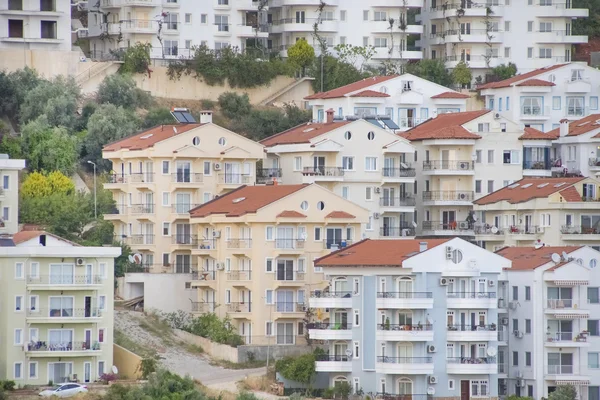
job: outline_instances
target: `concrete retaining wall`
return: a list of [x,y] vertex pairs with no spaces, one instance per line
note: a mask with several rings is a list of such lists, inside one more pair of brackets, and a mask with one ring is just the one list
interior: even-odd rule
[[116,344],[113,344],[113,359],[114,365],[118,368],[119,376],[123,377],[127,377],[129,379],[137,379],[141,378],[141,372],[138,370],[141,363],[142,359],[141,357],[122,347]]
[[175,329],[174,332],[177,337],[185,342],[199,346],[210,356],[217,359],[228,361],[234,363],[240,362],[238,359],[238,349],[230,346],[216,343],[202,337],[191,334],[181,330]]
[[270,347],[265,345],[245,345],[238,347],[239,363],[249,361],[248,353],[252,353],[255,360],[267,360],[267,353],[269,353],[269,358],[277,360],[278,359],[289,356],[297,356],[308,353],[313,351],[314,347],[306,345],[283,346],[271,345]]

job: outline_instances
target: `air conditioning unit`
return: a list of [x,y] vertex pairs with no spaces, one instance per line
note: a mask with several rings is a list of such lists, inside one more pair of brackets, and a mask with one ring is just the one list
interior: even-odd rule
[[214,230],[212,233],[213,238],[220,238],[221,236],[221,232],[217,230]]
[[544,233],[545,229],[544,227],[538,226],[536,230],[537,233]]
[[380,217],[380,213],[374,213],[373,215],[374,219],[379,219]]
[[78,266],[83,266],[85,264],[85,260],[82,258],[76,258],[75,260],[75,264]]
[[216,263],[216,269],[219,270],[224,270],[225,264],[221,262],[217,262],[219,263]]
[[521,331],[514,331],[513,333],[516,338],[523,338],[524,336],[523,332]]
[[509,303],[509,309],[514,310],[516,310],[518,303],[516,301],[512,301],[510,302]]
[[443,286],[447,286],[448,284],[448,279],[446,278],[440,278],[440,285]]
[[222,167],[220,163],[215,163],[213,164],[213,168],[216,172],[217,171],[221,170]]
[[374,187],[374,191],[375,193],[379,193],[381,192],[381,188],[379,187]]
[[467,230],[469,227],[469,226],[468,222],[463,221],[459,223],[459,228],[463,230]]
[[469,163],[467,162],[461,162],[459,165],[459,169],[464,170],[468,170],[469,168]]
[[491,280],[488,281],[488,286],[491,287],[495,287],[495,281]]
[[509,319],[505,317],[506,318],[501,318],[501,324],[504,326],[508,326],[509,320]]
[[436,345],[428,345],[427,348],[427,352],[430,353],[435,353],[437,350],[435,346]]
[[447,246],[445,247],[446,253],[446,258],[447,260],[451,260],[453,257],[453,250],[454,250],[451,246]]
[[438,381],[437,377],[435,376],[429,376],[428,379],[429,384],[436,384]]
[[498,308],[504,309],[505,307],[506,309],[506,304],[504,299],[498,299]]
[[500,119],[501,116],[500,113],[495,113],[494,116],[495,119]]
[[517,386],[521,388],[525,387],[525,380],[523,379],[518,379],[517,382]]

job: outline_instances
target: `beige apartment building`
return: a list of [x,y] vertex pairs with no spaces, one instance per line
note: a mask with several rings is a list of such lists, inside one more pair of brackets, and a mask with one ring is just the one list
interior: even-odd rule
[[594,179],[581,177],[563,178],[525,178],[497,191],[474,202],[474,209],[480,218],[475,224],[476,233],[475,237],[487,250],[495,250],[507,246],[531,246],[539,242],[549,246],[577,246],[586,245],[598,250],[600,246],[600,182]]
[[311,291],[323,289],[327,282],[321,269],[313,268],[313,260],[362,239],[362,226],[368,219],[368,210],[338,196],[322,186],[314,184],[252,186],[243,186],[189,212],[194,234],[198,236],[198,244],[192,247],[191,254],[198,259],[198,272],[191,286],[198,288],[198,301],[193,304],[193,313],[215,312],[221,317],[229,316],[247,343],[287,345],[304,343],[304,318],[308,309],[308,299]]
[[0,234],[12,234],[18,231],[18,220],[19,210],[18,206],[19,198],[19,171],[25,168],[25,160],[13,159],[9,159],[7,154],[0,154],[0,174],[1,178],[0,187]]
[[114,223],[116,239],[130,245],[133,250],[142,254],[143,264],[149,272],[189,273],[196,268],[191,251],[198,239],[189,222],[189,210],[214,198],[245,184],[253,185],[256,181],[256,162],[264,157],[263,146],[251,140],[212,123],[212,112],[203,112],[200,123],[161,125],[108,145],[103,150],[103,157],[112,163],[112,172],[104,187],[112,192],[117,206],[113,213],[103,216]]
[[42,385],[72,381],[81,382],[94,382],[104,373],[110,373],[113,362],[113,322],[114,258],[120,255],[122,249],[115,247],[83,247],[42,231],[23,231],[0,241],[0,306],[0,380],[13,380],[19,385]]

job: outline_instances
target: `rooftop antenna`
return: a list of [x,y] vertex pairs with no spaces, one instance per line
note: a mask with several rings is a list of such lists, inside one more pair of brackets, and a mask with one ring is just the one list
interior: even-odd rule
[[175,135],[179,134],[178,133],[176,126],[173,126],[172,128]]
[[568,261],[569,257],[567,253],[564,251],[563,250],[562,255],[563,261]]
[[559,254],[557,253],[553,253],[551,256],[552,261],[556,264],[558,264],[561,260],[561,258]]
[[545,244],[538,240],[534,245],[535,249],[537,250],[543,247],[544,247]]

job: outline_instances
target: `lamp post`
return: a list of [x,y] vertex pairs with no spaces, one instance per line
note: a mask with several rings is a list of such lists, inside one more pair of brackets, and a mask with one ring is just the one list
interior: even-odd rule
[[97,219],[97,193],[96,174],[96,164],[93,162],[88,160],[87,163],[93,165],[94,175],[94,211],[95,219]]

